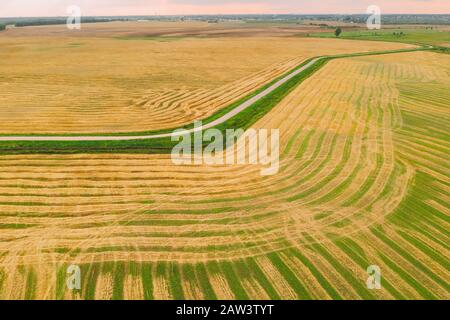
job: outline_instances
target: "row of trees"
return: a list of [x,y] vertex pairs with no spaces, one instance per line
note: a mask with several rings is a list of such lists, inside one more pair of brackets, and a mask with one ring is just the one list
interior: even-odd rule
[[0,31],[2,31],[6,29],[6,25],[0,24]]
[[[38,19],[22,20],[14,23],[16,27],[33,26],[51,25],[55,25],[66,24],[67,20],[66,18],[50,18],[46,19],[40,18]],[[103,18],[89,17],[81,17],[81,22],[84,23],[109,22],[112,21],[122,20],[120,19]]]

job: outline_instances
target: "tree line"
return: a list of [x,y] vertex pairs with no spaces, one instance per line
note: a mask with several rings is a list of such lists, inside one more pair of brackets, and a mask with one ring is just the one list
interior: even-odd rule
[[[55,25],[66,24],[67,22],[67,18],[52,18],[46,19],[41,18],[37,19],[23,20],[13,23],[16,27],[35,26],[51,25]],[[81,17],[81,23],[89,23],[106,22],[124,20],[128,20],[126,19],[115,19],[107,18],[85,17]]]

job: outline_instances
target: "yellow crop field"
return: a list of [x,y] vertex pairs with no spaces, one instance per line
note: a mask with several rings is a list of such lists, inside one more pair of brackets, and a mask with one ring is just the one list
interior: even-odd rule
[[[0,80],[0,120],[2,124],[0,134],[87,133],[108,133],[150,131],[175,128],[205,118],[280,76],[305,60],[314,56],[408,48],[413,46],[403,44],[272,36],[269,30],[257,37],[240,36],[204,37],[199,30],[203,24],[171,25],[136,23],[123,25],[119,23],[105,26],[88,26],[77,36],[71,35],[62,27],[17,28],[0,35]],[[116,32],[116,28],[125,30],[132,27],[137,27],[133,34]],[[191,29],[197,32],[194,37],[179,33]],[[153,37],[148,35],[169,33],[170,37]]]
[[[0,297],[6,299],[381,299],[449,299],[450,285],[448,236],[450,210],[449,145],[450,56],[431,52],[414,52],[333,59],[294,89],[252,127],[280,130],[280,171],[277,175],[262,177],[256,165],[174,165],[169,155],[100,154],[50,155],[1,155],[0,163]],[[76,132],[129,131],[170,126],[165,114],[178,125],[220,109],[220,98],[212,109],[206,104],[180,114],[181,101],[197,95],[224,97],[235,89],[234,99],[288,69],[290,64],[313,55],[399,48],[405,45],[369,42],[302,39],[291,41],[288,49],[281,51],[284,39],[270,41],[271,53],[254,53],[253,75],[246,81],[234,81],[250,70],[236,66],[216,84],[220,72],[208,73],[203,63],[181,66],[192,83],[177,77],[172,64],[174,81],[159,81],[160,89],[151,88],[151,78],[107,86],[93,70],[85,67],[84,76],[99,77],[98,87],[92,86],[94,101],[104,101],[103,107],[86,110],[90,102],[71,110],[70,103],[61,104],[61,99],[47,99],[47,108],[20,100],[20,88],[29,78],[11,80],[4,84],[9,93],[1,99],[38,110],[39,116],[23,115],[38,132]],[[187,39],[164,43],[151,41],[141,44],[147,52],[165,46],[180,49],[172,52],[174,61],[191,44],[229,48],[244,40],[229,40],[229,47],[209,40]],[[105,96],[94,94],[106,87],[118,89],[131,83],[138,102],[150,89],[149,98],[134,105],[145,123],[133,123],[133,105],[115,99],[113,89]],[[81,290],[73,292],[65,287],[65,273],[69,264],[80,264],[83,278]],[[383,287],[379,290],[369,290],[366,285],[368,265],[379,265],[383,273]],[[12,125],[2,108],[2,132],[28,132],[29,128]],[[51,82],[40,81],[30,85],[37,95],[51,92]],[[71,78],[61,75],[73,95],[83,77]],[[73,122],[50,122],[80,110]],[[141,60],[139,76],[152,69],[151,62]],[[9,64],[0,66],[1,73],[14,72]],[[98,112],[92,122],[82,112]],[[245,40],[250,48],[264,39]],[[78,50],[87,50],[90,41],[84,40]],[[49,72],[50,65],[28,72]],[[105,64],[114,59],[105,48]],[[204,76],[204,80],[196,82],[196,72]],[[8,46],[20,51],[12,39]],[[106,46],[115,40],[97,42]],[[33,43],[34,48],[50,46]],[[220,59],[221,69],[228,63]],[[140,55],[136,48],[130,55]],[[87,57],[80,62],[89,65]],[[9,59],[24,59],[18,55]],[[178,107],[169,101],[179,101]]]

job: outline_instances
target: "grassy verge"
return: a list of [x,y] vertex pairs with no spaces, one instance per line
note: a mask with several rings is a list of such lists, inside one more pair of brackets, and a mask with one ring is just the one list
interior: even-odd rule
[[310,294],[306,288],[303,284],[297,277],[293,271],[283,262],[278,253],[268,253],[268,258],[277,269],[283,277],[289,284],[295,292],[297,294],[297,298],[303,300],[311,300],[312,298]]
[[[345,31],[338,37],[342,39],[355,40],[383,41],[386,42],[398,42],[419,45],[438,45],[445,42],[450,42],[450,32],[437,30],[417,29],[405,29],[400,28],[396,29],[367,30],[361,31]],[[325,38],[336,38],[333,32],[321,33],[311,34],[312,37]]]
[[141,270],[141,275],[143,287],[144,295],[144,299],[147,300],[152,300],[154,299],[153,290],[152,267],[153,267],[152,263],[148,262],[144,262],[146,263],[142,263]]

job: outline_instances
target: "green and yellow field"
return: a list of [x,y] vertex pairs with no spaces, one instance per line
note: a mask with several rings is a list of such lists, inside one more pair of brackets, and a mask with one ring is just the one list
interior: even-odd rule
[[[431,52],[412,52],[375,56],[364,56],[332,60],[293,90],[285,99],[255,124],[254,128],[280,128],[281,166],[279,175],[260,177],[260,167],[252,165],[226,166],[175,166],[168,155],[105,154],[101,155],[1,155],[0,161],[0,297],[6,299],[428,299],[450,299],[449,217],[450,181],[449,171],[450,127],[450,56]],[[82,290],[73,293],[65,287],[66,268],[70,263],[82,266]],[[91,124],[57,127],[56,122],[40,131],[82,132],[98,122],[104,130],[111,129],[99,114]],[[366,267],[377,264],[382,270],[382,290],[368,290]],[[259,65],[261,70],[278,61],[304,56],[299,48],[308,44],[301,39],[298,51],[290,44],[288,57],[274,56]],[[330,51],[337,53],[335,43],[352,52],[360,51],[357,41],[325,40],[313,43],[332,43]],[[404,45],[369,42],[360,44],[367,50],[384,48]],[[11,127],[7,131],[40,128],[35,122],[26,127]],[[121,113],[116,122],[133,115]],[[54,118],[48,115],[43,124]]]

